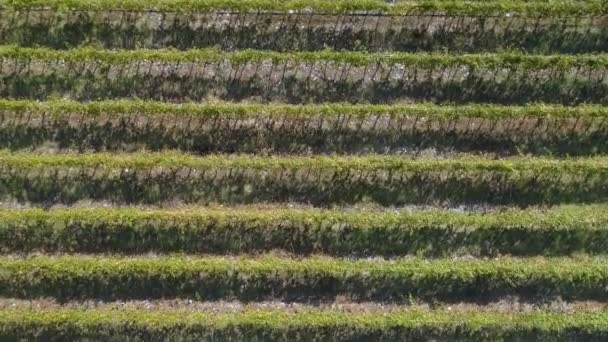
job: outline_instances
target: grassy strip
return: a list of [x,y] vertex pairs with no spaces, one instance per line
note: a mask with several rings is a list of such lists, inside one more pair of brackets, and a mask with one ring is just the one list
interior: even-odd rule
[[347,115],[360,118],[386,115],[392,117],[408,117],[415,116],[440,119],[457,119],[478,118],[482,119],[553,118],[608,118],[608,107],[601,105],[568,106],[549,104],[533,104],[522,106],[510,106],[486,104],[454,105],[440,105],[429,103],[385,105],[356,105],[343,103],[294,105],[284,104],[201,103],[184,103],[178,104],[155,101],[129,100],[114,100],[87,102],[85,103],[67,100],[54,100],[43,102],[28,100],[16,100],[0,99],[0,111],[17,114],[43,114],[55,117],[60,117],[73,114],[79,114],[89,117],[105,116],[114,117],[121,117],[125,115],[143,115],[147,116],[164,115],[173,115],[185,117],[217,117],[254,118],[259,116],[304,118],[311,117],[334,117]]
[[144,152],[131,154],[124,153],[54,154],[14,153],[7,151],[0,151],[0,166],[12,168],[31,169],[47,167],[89,167],[113,169],[136,168],[165,168],[228,169],[277,170],[300,169],[339,171],[379,171],[422,172],[494,172],[517,173],[523,172],[544,173],[600,173],[608,171],[608,157],[554,159],[545,157],[517,157],[498,160],[472,156],[457,157],[448,159],[420,158],[406,158],[398,156],[289,156],[285,157],[275,156],[225,155],[213,155],[201,157],[175,152],[149,153]]
[[269,11],[307,10],[342,13],[352,11],[378,11],[398,15],[433,12],[441,12],[453,15],[495,15],[505,13],[528,15],[600,15],[608,12],[608,7],[605,2],[597,0],[578,1],[574,0],[553,1],[400,1],[395,4],[388,4],[380,0],[286,0],[282,1],[268,0],[109,0],[1,0],[0,7],[20,9],[47,8],[58,10],[130,10],[134,11],[149,10],[186,12],[191,11],[201,12],[226,9],[246,11],[264,10]]
[[178,310],[153,311],[145,310],[11,310],[0,310],[0,338],[9,340],[18,339],[58,340],[123,338],[132,341],[144,341],[154,339],[204,340],[211,339],[215,341],[233,340],[284,340],[294,338],[312,340],[359,340],[392,341],[407,339],[469,340],[474,341],[491,339],[552,340],[574,340],[598,341],[605,340],[608,335],[608,314],[604,312],[566,314],[535,311],[529,313],[459,312],[413,308],[408,310],[391,311],[383,313],[348,313],[335,310],[308,309],[292,313],[269,309],[250,310],[234,313],[193,312]]
[[341,52],[327,50],[312,52],[281,52],[254,50],[246,50],[231,52],[224,52],[214,49],[196,49],[184,51],[162,49],[158,50],[145,49],[112,51],[89,48],[78,48],[67,50],[56,50],[45,48],[29,48],[10,45],[0,46],[0,58],[10,59],[59,60],[66,62],[102,62],[110,64],[125,64],[137,62],[165,62],[169,63],[208,62],[228,61],[237,64],[270,60],[275,63],[294,62],[298,63],[317,62],[323,62],[346,63],[358,66],[373,65],[380,63],[393,64],[397,63],[427,69],[439,67],[464,66],[483,68],[503,68],[550,69],[565,70],[571,68],[579,68],[590,69],[608,67],[608,54],[554,55],[530,55],[514,52],[487,54],[470,54],[456,55],[445,53],[376,53],[341,51]]
[[576,253],[604,254],[608,249],[608,209],[604,206],[565,206],[546,211],[530,210],[515,210],[486,214],[470,214],[437,210],[395,213],[391,212],[345,212],[330,210],[312,210],[241,208],[237,210],[221,209],[154,210],[146,211],[125,208],[115,209],[12,210],[8,209],[0,210],[0,249],[3,253],[44,252],[115,253],[179,252],[184,253],[257,253],[278,249],[298,254],[319,253],[344,256],[392,256],[413,254],[423,256],[443,256],[462,254],[481,256],[511,255],[566,255]]
[[266,300],[304,301],[322,299],[334,299],[340,295],[352,300],[405,301],[413,298],[454,301],[495,299],[513,295],[529,298],[551,298],[557,295],[569,300],[608,300],[608,263],[600,259],[551,259],[537,258],[519,259],[503,258],[487,260],[419,259],[408,259],[387,261],[345,260],[317,257],[296,260],[271,256],[252,258],[228,258],[220,257],[190,258],[177,256],[143,257],[36,256],[28,258],[0,257],[0,296],[26,298],[51,297],[63,299],[86,298],[117,299],[172,298]]

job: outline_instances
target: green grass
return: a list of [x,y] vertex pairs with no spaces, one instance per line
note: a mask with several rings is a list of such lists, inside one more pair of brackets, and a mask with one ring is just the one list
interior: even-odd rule
[[444,159],[370,155],[362,156],[263,156],[241,155],[212,155],[200,157],[176,152],[142,153],[112,153],[56,154],[42,154],[22,152],[13,153],[5,150],[0,152],[0,166],[13,168],[28,169],[51,167],[91,167],[111,169],[133,168],[142,169],[160,167],[165,168],[224,169],[280,170],[301,169],[339,171],[373,171],[428,172],[502,172],[516,174],[525,172],[538,173],[571,173],[575,174],[602,173],[608,171],[608,157],[570,158],[559,159],[544,157],[517,157],[501,159],[494,159],[472,156],[467,156]]
[[76,256],[38,256],[26,258],[0,257],[0,295],[7,297],[36,298],[42,297],[71,298],[135,299],[154,298],[237,299],[246,301],[272,299],[294,301],[305,301],[313,299],[335,299],[337,295],[353,300],[366,300],[404,302],[413,297],[428,300],[486,300],[515,295],[527,298],[551,298],[559,296],[565,299],[602,300],[608,299],[608,265],[604,259],[527,258],[523,259],[500,258],[487,260],[419,259],[406,259],[394,261],[356,261],[317,257],[296,260],[271,256],[252,258],[238,258],[214,257],[196,258],[176,256],[146,257],[91,257],[80,255]]
[[592,206],[566,206],[545,210],[510,210],[494,213],[463,213],[441,210],[427,210],[401,213],[364,211],[344,212],[336,210],[261,208],[242,207],[233,209],[192,208],[181,210],[141,210],[129,208],[105,209],[61,209],[48,211],[32,209],[0,209],[0,250],[4,253],[45,252],[116,253],[130,254],[151,252],[162,253],[258,253],[277,249],[298,254],[318,253],[349,256],[396,256],[400,255],[443,256],[455,255],[494,256],[504,254],[523,255],[568,255],[576,253],[603,254],[608,250],[608,208],[602,205]]
[[254,118],[259,116],[305,118],[310,117],[334,117],[346,115],[361,118],[385,115],[393,117],[407,117],[416,116],[437,119],[460,119],[475,118],[495,120],[506,119],[535,118],[551,119],[560,118],[608,118],[608,107],[601,105],[591,105],[567,106],[552,104],[532,104],[520,106],[511,106],[487,104],[441,105],[430,103],[374,105],[338,103],[294,105],[276,103],[266,104],[249,104],[224,102],[218,103],[172,103],[153,101],[129,100],[116,100],[81,102],[66,100],[53,100],[44,102],[29,100],[20,100],[0,99],[0,111],[4,111],[8,114],[43,114],[54,117],[60,117],[80,114],[86,117],[121,117],[125,115],[137,115],[153,117],[160,115],[174,115],[184,117],[215,117]]
[[269,10],[278,11],[310,9],[323,12],[374,11],[381,11],[393,14],[405,14],[435,12],[446,12],[450,14],[489,15],[505,13],[513,13],[527,15],[598,15],[604,14],[608,11],[605,2],[596,0],[580,1],[571,0],[555,1],[400,1],[395,5],[390,5],[380,0],[287,0],[283,1],[269,0],[152,0],[148,1],[140,0],[31,0],[1,0],[0,7],[21,9],[28,8],[52,8],[58,10],[131,10],[188,11],[211,11],[219,9],[246,10]]
[[411,309],[389,311],[381,314],[361,312],[348,313],[335,310],[307,309],[289,313],[271,309],[252,310],[248,309],[234,313],[195,312],[176,309],[160,311],[126,309],[120,310],[95,309],[91,310],[65,309],[48,309],[42,310],[6,309],[0,310],[0,338],[9,340],[20,339],[57,340],[124,338],[133,341],[161,339],[232,341],[236,340],[263,341],[292,339],[327,340],[360,340],[393,341],[408,339],[432,338],[442,340],[467,340],[471,341],[512,339],[531,340],[569,340],[602,341],[608,334],[608,314],[604,312],[591,313],[579,312],[574,314],[537,311],[524,313],[476,312],[420,309],[415,307]]
[[107,50],[84,47],[65,50],[56,50],[45,48],[30,48],[4,44],[0,49],[0,57],[8,59],[48,60],[60,60],[66,62],[101,62],[115,65],[139,62],[162,62],[173,63],[229,61],[235,65],[250,62],[271,61],[275,63],[288,62],[306,63],[327,61],[337,63],[345,63],[358,66],[373,65],[380,63],[393,64],[398,63],[413,67],[428,69],[455,66],[466,66],[480,68],[507,68],[569,70],[570,68],[599,69],[608,67],[608,54],[552,55],[531,55],[515,52],[453,55],[446,53],[409,53],[405,52],[379,53],[328,50],[312,52],[282,52],[255,50],[248,50],[225,52],[215,49],[197,49],[182,51],[166,49]]

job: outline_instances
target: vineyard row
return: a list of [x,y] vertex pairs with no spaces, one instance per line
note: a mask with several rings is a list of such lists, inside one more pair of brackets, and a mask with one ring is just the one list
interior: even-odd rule
[[119,336],[127,338],[131,341],[146,341],[154,339],[190,341],[210,340],[219,341],[249,340],[256,341],[303,339],[312,340],[359,340],[392,341],[428,338],[441,340],[477,341],[482,339],[553,340],[605,341],[608,326],[608,316],[603,312],[554,313],[539,311],[524,313],[453,311],[444,309],[434,310],[414,308],[376,313],[360,312],[350,313],[329,309],[324,310],[312,309],[289,313],[276,309],[246,310],[232,313],[195,312],[176,309],[160,311],[142,310],[118,310],[96,309],[92,310],[62,309],[29,310],[25,309],[0,309],[0,338],[9,340],[24,339],[38,339],[50,341],[88,339],[111,339]]
[[197,258],[177,256],[147,257],[97,257],[76,255],[63,256],[0,257],[0,295],[5,297],[26,298],[52,297],[59,299],[122,299],[187,298],[201,300],[236,299],[245,301],[278,300],[305,302],[312,300],[333,300],[338,296],[356,301],[379,301],[406,302],[412,299],[448,301],[471,300],[494,300],[510,296],[532,299],[544,299],[560,297],[567,300],[607,300],[608,265],[603,259],[529,258],[523,259],[501,258],[484,260],[474,259],[402,259],[386,261],[348,260],[319,257],[292,259],[265,255],[260,257],[211,257]]
[[59,96],[80,100],[91,100],[125,98],[153,99],[172,102],[207,101],[211,98],[236,101],[247,100],[298,103],[325,102],[384,103],[423,101],[464,103],[473,102],[502,103],[506,104],[540,102],[569,104],[588,103],[603,103],[608,101],[608,60],[605,55],[565,56],[528,56],[519,54],[473,55],[452,56],[443,54],[373,54],[325,52],[313,53],[282,53],[251,51],[224,53],[213,50],[199,50],[187,52],[146,50],[113,52],[102,50],[83,49],[62,51],[56,50],[5,47],[0,52],[5,58],[0,62],[0,96],[8,98],[26,98],[42,100]]
[[0,157],[0,195],[4,200],[37,203],[72,203],[83,199],[111,201],[117,203],[165,203],[169,201],[192,203],[214,203],[300,202],[321,206],[338,204],[371,203],[384,205],[484,203],[530,205],[606,201],[608,192],[608,163],[602,158],[556,160],[543,158],[519,158],[503,160],[493,160],[480,158],[422,159],[371,156],[363,157],[264,157],[241,156],[233,157],[218,156],[196,157],[176,153],[138,154],[38,155],[18,153],[3,153]]
[[346,154],[360,154],[369,153],[415,155],[433,147],[441,156],[464,152],[509,155],[527,153],[559,156],[608,154],[608,111],[605,106],[591,105],[568,107],[556,105],[537,105],[515,106],[482,105],[442,106],[432,104],[372,105],[331,104],[297,106],[280,104],[190,103],[178,104],[144,101],[107,101],[82,103],[64,100],[47,102],[0,100],[0,147],[16,150],[53,144],[60,148],[82,151],[179,150],[203,154],[215,153]]
[[[516,50],[539,54],[566,53],[575,54],[606,51],[608,43],[607,17],[588,14],[549,17],[537,14],[522,16],[510,11],[508,15],[482,16],[449,13],[410,13],[406,15],[390,15],[380,12],[331,13],[310,11],[232,11],[184,12],[130,11],[110,10],[100,11],[37,9],[9,9],[0,7],[0,44],[14,44],[31,47],[44,46],[61,49],[89,45],[111,49],[168,48],[186,49],[216,47],[226,50],[254,49],[284,51],[316,51],[326,49],[368,51],[425,51],[478,52]],[[334,4],[325,0],[324,4]]]
[[346,212],[330,210],[265,209],[257,208],[212,209],[194,208],[183,210],[87,209],[82,208],[65,210],[6,209],[0,210],[0,253],[118,253],[122,254],[161,253],[219,254],[260,253],[279,250],[299,255],[316,254],[363,257],[374,256],[390,257],[407,255],[430,256],[471,255],[482,257],[510,254],[523,256],[538,255],[604,254],[608,249],[608,211],[604,206],[559,207],[548,210],[514,210],[492,213],[462,213],[450,211],[430,210],[411,212]]

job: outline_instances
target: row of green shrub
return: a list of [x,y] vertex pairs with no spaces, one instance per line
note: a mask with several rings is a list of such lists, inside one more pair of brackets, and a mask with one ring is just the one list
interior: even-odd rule
[[5,200],[45,204],[74,202],[82,199],[107,200],[116,203],[149,203],[154,204],[178,201],[189,203],[205,203],[216,202],[229,203],[290,202],[308,203],[319,206],[359,203],[375,203],[387,206],[422,203],[435,204],[487,203],[526,205],[544,203],[603,202],[608,196],[608,163],[602,158],[556,160],[544,158],[519,158],[500,160],[477,158],[431,159],[412,159],[395,156],[339,157],[277,157],[221,156],[196,157],[175,153],[129,154],[39,155],[23,153],[1,153],[0,158],[0,196]]
[[223,341],[245,340],[250,341],[282,341],[290,339],[313,341],[394,341],[431,339],[442,341],[455,340],[462,341],[501,340],[604,341],[608,336],[608,316],[605,312],[568,314],[537,311],[525,313],[477,312],[415,309],[375,313],[348,313],[335,310],[306,309],[296,312],[283,312],[276,309],[248,310],[224,313],[196,312],[181,310],[150,311],[146,310],[105,310],[47,309],[41,310],[5,309],[0,311],[0,338],[7,340],[38,340],[42,341],[89,340],[121,340],[138,341],[161,340],[198,341],[204,340]]
[[494,15],[504,13],[511,13],[529,15],[600,15],[608,13],[608,7],[605,2],[598,0],[577,1],[573,0],[553,1],[505,1],[501,0],[487,1],[448,1],[442,0],[406,1],[390,4],[380,0],[338,0],[329,2],[324,0],[284,0],[280,1],[268,0],[156,0],[149,1],[137,0],[99,0],[95,1],[75,0],[1,0],[0,7],[22,9],[51,8],[57,10],[136,10],[175,11],[179,12],[190,11],[236,10],[269,11],[307,10],[342,13],[352,11],[380,11],[390,14],[405,14],[431,12],[445,12],[456,15]]
[[[381,104],[386,103],[433,101],[439,103],[481,103],[524,104],[534,102],[557,103],[567,105],[608,102],[608,83],[599,78],[604,71],[581,73],[574,79],[571,73],[554,74],[549,79],[550,71],[525,72],[511,69],[473,69],[464,80],[446,69],[443,78],[434,78],[430,72],[415,69],[405,69],[408,74],[404,76],[400,73],[389,77],[384,73],[382,79],[370,80],[375,67],[369,67],[367,80],[348,78],[357,75],[347,73],[351,66],[345,64],[321,77],[311,78],[305,76],[314,68],[309,65],[300,64],[285,74],[281,73],[283,65],[275,65],[272,74],[247,74],[241,79],[238,65],[226,66],[219,62],[211,65],[218,73],[191,74],[178,72],[169,66],[160,74],[136,73],[137,65],[126,66],[123,73],[118,66],[103,65],[93,73],[89,71],[79,73],[87,65],[76,66],[70,71],[59,63],[49,62],[42,68],[28,70],[27,66],[12,73],[9,66],[3,70],[9,72],[0,76],[0,97],[8,98],[44,100],[60,97],[86,102],[95,100],[114,99],[143,99],[172,102],[205,101],[216,99],[227,101],[285,102],[294,104],[340,102]],[[507,73],[504,77],[492,78],[494,73]],[[324,67],[317,62],[316,71],[322,71]],[[262,61],[257,66],[270,66]],[[45,67],[48,73],[39,74]],[[248,65],[249,69],[255,69],[256,65]],[[336,79],[340,75],[345,77]]]
[[[156,15],[146,11],[66,11],[12,10],[4,8],[1,16],[11,20],[0,20],[0,44],[16,44],[22,46],[44,46],[61,49],[83,46],[95,46],[112,49],[165,48],[187,49],[217,47],[226,50],[252,49],[286,51],[316,51],[326,49],[368,51],[424,51],[479,52],[513,50],[544,54],[604,52],[608,49],[608,30],[599,17],[556,17],[534,16],[520,17],[512,15],[499,17],[472,16],[464,18],[459,14],[450,14],[440,17],[427,13],[410,13],[399,24],[395,18],[375,11],[350,15],[348,25],[329,25],[329,21],[339,22],[344,19],[340,13],[331,18],[324,13],[293,12],[280,16],[273,12],[241,11],[229,15],[217,13],[194,14],[190,12],[174,13],[162,17],[160,26]],[[378,26],[369,25],[377,20]]]
[[456,153],[490,154],[503,156],[525,154],[564,156],[583,156],[608,154],[608,129],[606,120],[589,118],[578,119],[502,119],[490,120],[466,118],[458,119],[427,119],[423,117],[391,117],[384,116],[361,118],[349,116],[309,117],[271,117],[262,115],[249,119],[218,115],[212,118],[203,116],[184,118],[167,115],[125,115],[119,118],[93,117],[76,114],[53,118],[48,116],[33,114],[14,116],[8,114],[0,125],[0,148],[15,150],[45,148],[49,147],[87,152],[147,150],[151,151],[178,150],[201,154],[229,153],[272,154],[385,154],[416,155],[430,150],[439,155],[449,155]]
[[608,264],[603,259],[557,259],[531,258],[521,259],[501,258],[485,260],[473,259],[403,259],[386,261],[346,260],[317,257],[296,260],[271,256],[251,257],[211,257],[199,258],[176,256],[148,257],[95,257],[79,255],[67,256],[0,257],[0,296],[26,298],[52,297],[60,299],[82,299],[87,298],[120,299],[187,298],[203,300],[236,299],[247,301],[272,300],[300,301],[332,300],[339,296],[354,301],[381,301],[406,302],[412,298],[424,300],[469,301],[495,300],[507,296],[541,299],[560,297],[569,300],[608,300]]
[[0,252],[7,253],[49,252],[108,253],[170,253],[221,254],[256,253],[278,250],[299,254],[319,253],[341,256],[383,256],[387,257],[403,255],[440,256],[461,255],[492,256],[508,254],[517,255],[567,255],[580,253],[603,254],[608,250],[608,209],[603,206],[585,206],[581,207],[561,207],[545,211],[533,210],[510,210],[505,212],[481,214],[434,210],[417,212],[352,212],[261,208],[165,210],[144,211],[132,209],[78,209],[45,211],[39,210],[0,210]]
[[174,104],[146,101],[107,101],[83,103],[62,100],[46,102],[0,100],[0,147],[15,150],[53,144],[58,147],[84,151],[118,151],[144,149],[156,151],[174,149],[199,153],[260,153],[321,154],[402,153],[413,154],[428,148],[449,152],[491,152],[503,155],[527,153],[561,155],[584,155],[608,153],[607,108],[599,105],[586,105],[571,107],[538,104],[523,106],[476,105],[442,106],[431,104],[385,105],[362,105],[334,104],[297,106],[278,104],[236,104],[232,103],[198,104],[194,103]]
[[[246,51],[223,53],[216,50],[173,51],[161,50],[141,50],[116,52],[90,49],[57,50],[4,47],[0,52],[0,57],[6,57],[0,76],[0,97],[44,100],[59,97],[85,101],[105,99],[136,98],[174,102],[183,101],[206,101],[210,98],[233,101],[252,100],[263,102],[275,101],[293,103],[334,102],[369,103],[387,103],[421,101],[464,103],[476,102],[514,104],[541,102],[566,104],[601,103],[608,101],[608,86],[603,76],[607,71],[608,59],[603,55],[559,56],[530,56],[519,54],[469,55],[425,54],[369,54],[350,52],[280,53],[276,52]],[[393,63],[404,63],[401,67]]]

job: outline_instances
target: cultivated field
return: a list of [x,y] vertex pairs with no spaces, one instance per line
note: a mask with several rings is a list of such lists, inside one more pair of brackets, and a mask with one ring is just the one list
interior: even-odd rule
[[597,0],[0,0],[0,340],[237,341],[398,341],[411,340],[608,341],[608,18],[608,2]]

